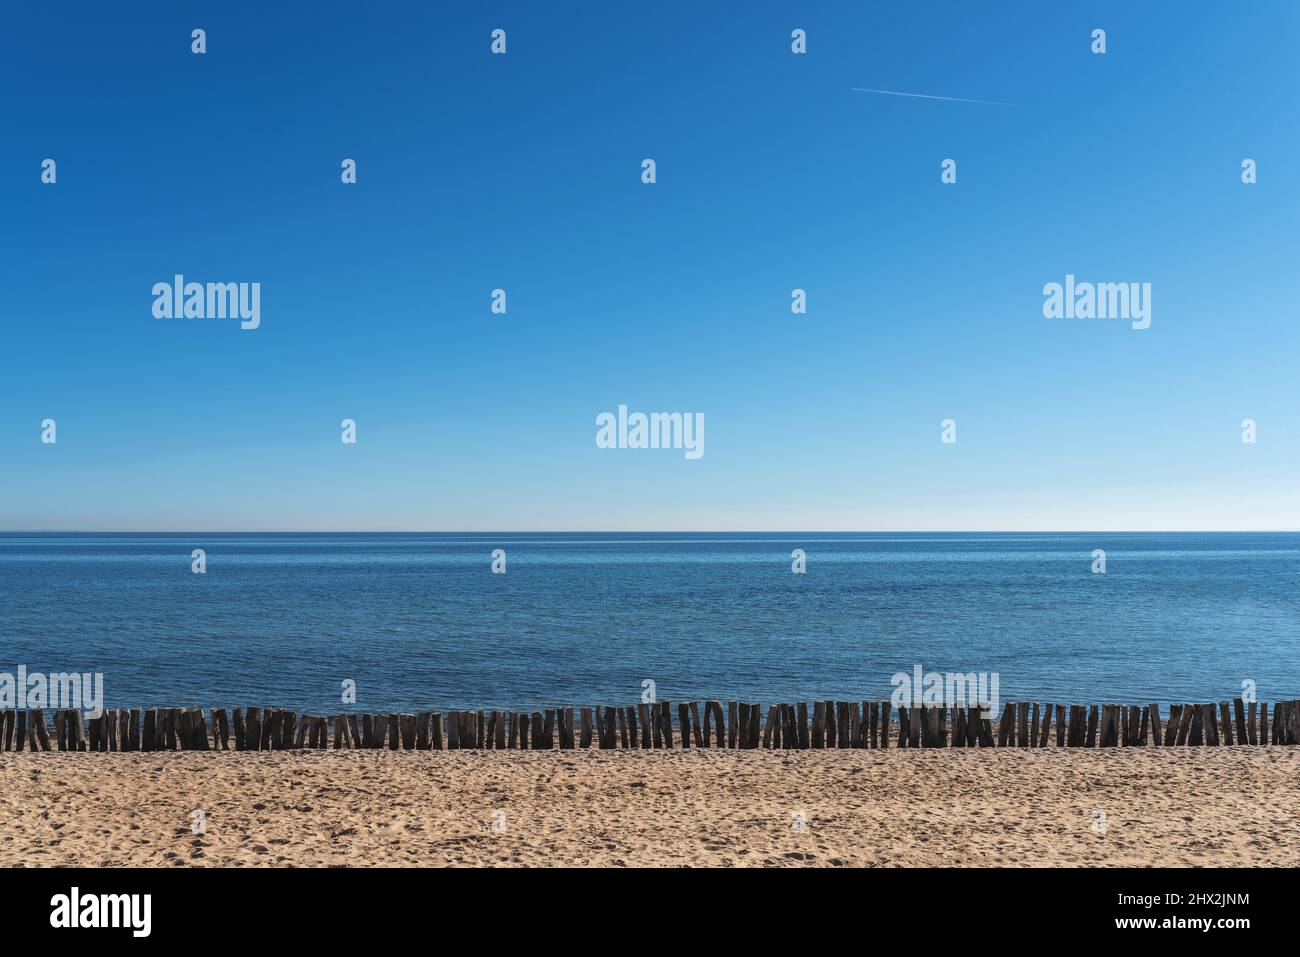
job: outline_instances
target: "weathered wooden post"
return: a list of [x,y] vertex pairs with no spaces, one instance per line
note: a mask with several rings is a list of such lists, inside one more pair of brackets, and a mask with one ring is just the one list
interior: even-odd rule
[[1238,697],[1233,699],[1233,708],[1235,720],[1235,743],[1239,745],[1245,744],[1249,741],[1246,725],[1244,703],[1242,698]]
[[[228,719],[223,708],[210,708],[210,716],[214,734],[214,750],[229,751],[229,732]],[[164,744],[165,746],[166,722],[167,716],[165,711],[163,715],[164,729]]]
[[1169,720],[1165,725],[1162,746],[1169,747],[1177,743],[1177,736],[1182,714],[1182,705],[1178,704],[1170,704]]
[[[1117,705],[1107,704],[1101,707],[1101,730],[1100,739],[1097,743],[1099,747],[1117,747],[1116,718]],[[1090,743],[1091,747],[1091,732],[1090,735]]]
[[724,717],[721,702],[717,700],[706,701],[706,709],[711,709],[715,720],[715,743],[717,748],[723,748],[725,739]]
[[665,700],[657,702],[653,707],[658,708],[658,723],[662,730],[663,746],[667,749],[673,749],[673,725],[670,701]]
[[1199,705],[1191,705],[1192,715],[1187,742],[1188,746],[1202,746],[1203,736],[1204,708]]
[[[1014,704],[1009,702],[1005,706],[998,732],[997,747],[1003,747],[1008,746],[1013,731],[1014,721]],[[902,719],[901,714],[902,710],[900,707],[900,723]]]
[[79,708],[73,708],[69,710],[70,742],[70,750],[83,752],[87,750],[86,735],[82,713]]
[[782,744],[784,749],[800,749],[800,743],[797,725],[797,714],[794,704],[783,704],[781,706],[782,722]]
[[690,707],[689,703],[679,703],[678,708],[678,722],[680,737],[680,747],[685,750],[690,748],[691,742],[690,738],[691,733]]
[[1084,735],[1080,718],[1081,706],[1070,704],[1069,709],[1066,746],[1071,748],[1082,746]]
[[128,726],[131,749],[133,751],[139,751],[141,740],[141,709],[131,709]]
[[201,709],[197,708],[193,710],[193,716],[192,721],[195,732],[195,745],[198,750],[206,751],[210,749],[210,745],[205,720]]
[[619,746],[625,750],[630,748],[628,733],[627,714],[627,707],[615,707],[613,710],[617,725],[618,741]]
[[260,707],[248,707],[245,714],[246,732],[246,749],[255,751],[261,749],[261,732],[262,728],[261,711]]
[[1183,704],[1179,709],[1179,715],[1178,726],[1175,733],[1175,744],[1179,746],[1186,745],[1190,731],[1191,723],[1193,718],[1194,706],[1190,704]]
[[57,751],[62,752],[67,751],[67,726],[65,709],[55,709],[53,719],[54,727],[54,742]]
[[37,741],[42,752],[48,752],[52,750],[51,742],[49,736],[44,711],[40,709],[36,709],[31,712],[31,717]]
[[[606,706],[605,711],[605,737],[608,743],[608,749],[618,749],[618,743],[615,712],[618,710],[610,706]],[[671,732],[671,726],[667,731],[667,735],[670,740]],[[671,746],[671,741],[669,740],[668,746]]]
[[1219,734],[1220,744],[1226,746],[1234,744],[1231,716],[1230,704],[1226,700],[1219,702],[1220,719]]
[[265,751],[274,749],[274,742],[278,739],[279,721],[279,712],[271,707],[263,710],[259,749]]

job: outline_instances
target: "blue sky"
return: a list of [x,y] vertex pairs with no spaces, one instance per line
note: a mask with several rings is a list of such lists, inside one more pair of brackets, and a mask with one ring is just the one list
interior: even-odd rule
[[[370,4],[221,4],[58,4],[10,11],[0,69],[5,125],[0,152],[0,529],[1292,529],[1300,526],[1296,366],[1298,350],[1296,61],[1300,6],[1214,4],[964,4]],[[195,281],[260,281],[262,325],[153,319],[151,287],[178,272]],[[1041,287],[1070,273],[1083,280],[1151,282],[1153,325],[1043,318]],[[597,449],[595,416],[618,407],[705,414],[706,455],[694,462],[674,451]],[[1009,106],[872,95],[857,87],[1006,102]],[[490,291],[507,290],[509,315],[490,314]],[[491,29],[507,30],[507,55],[489,53]],[[808,315],[789,312],[793,288],[807,289]],[[40,444],[42,419],[58,421],[58,444]],[[793,28],[807,29],[808,54],[789,52]],[[341,419],[357,420],[357,445],[339,441]],[[340,183],[342,159],[358,161],[358,184]],[[1259,183],[1240,183],[1242,159],[1257,160]],[[942,159],[958,161],[957,185],[940,183]],[[942,419],[958,421],[957,444],[939,442]],[[58,161],[56,185],[40,183],[42,159]],[[189,52],[194,27],[207,30],[207,54]],[[1093,28],[1107,30],[1107,54],[1089,51]],[[1258,444],[1240,442],[1245,417],[1258,421]],[[656,159],[658,183],[640,183],[645,157]]]

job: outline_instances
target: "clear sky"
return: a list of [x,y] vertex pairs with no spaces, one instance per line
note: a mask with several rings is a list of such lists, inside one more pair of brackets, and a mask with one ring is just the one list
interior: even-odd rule
[[[1300,527],[1300,341],[1298,53],[1300,5],[1263,3],[478,3],[179,3],[14,5],[6,14],[0,58],[0,283],[0,529],[952,529],[1292,529]],[[155,320],[151,287],[179,272],[189,280],[261,282],[261,328],[246,331],[230,320]],[[703,413],[706,454],[597,448],[595,416],[618,408]],[[1082,281],[1151,282],[1152,324],[1043,317],[1043,286],[1071,273]],[[959,102],[854,92],[857,87],[995,102]],[[807,315],[790,313],[791,289],[807,289]],[[492,29],[507,30],[507,54],[489,52]],[[507,290],[507,315],[489,311],[493,288]],[[343,159],[357,160],[357,184],[339,182]],[[807,30],[807,54],[790,52],[792,29]],[[939,441],[943,419],[957,420],[957,444]],[[1242,444],[1242,419],[1257,420],[1258,443]],[[340,442],[342,419],[357,421],[357,444]],[[207,30],[207,53],[191,54],[193,28]],[[1240,182],[1244,158],[1257,161],[1258,184]],[[957,184],[940,183],[945,158],[957,160]],[[657,183],[641,183],[642,159],[657,161]],[[1107,30],[1105,55],[1091,53],[1093,28]],[[43,159],[57,160],[57,183],[41,183]],[[40,442],[45,418],[57,420],[57,444]]]

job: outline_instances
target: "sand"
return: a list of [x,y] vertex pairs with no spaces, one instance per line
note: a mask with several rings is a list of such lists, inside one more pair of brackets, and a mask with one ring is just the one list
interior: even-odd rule
[[[0,864],[7,866],[367,866],[795,866],[1204,865],[1294,866],[1300,863],[1300,748],[1199,748],[1195,749],[747,752],[374,752],[102,754],[0,753]],[[206,833],[191,832],[195,810],[204,811]]]

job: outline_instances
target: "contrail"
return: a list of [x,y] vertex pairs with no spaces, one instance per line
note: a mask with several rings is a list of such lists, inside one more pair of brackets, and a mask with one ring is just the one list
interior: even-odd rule
[[1019,105],[1004,102],[929,95],[885,90],[861,88],[850,88],[856,92],[863,92],[886,95],[937,100],[1007,106],[1013,107]]

